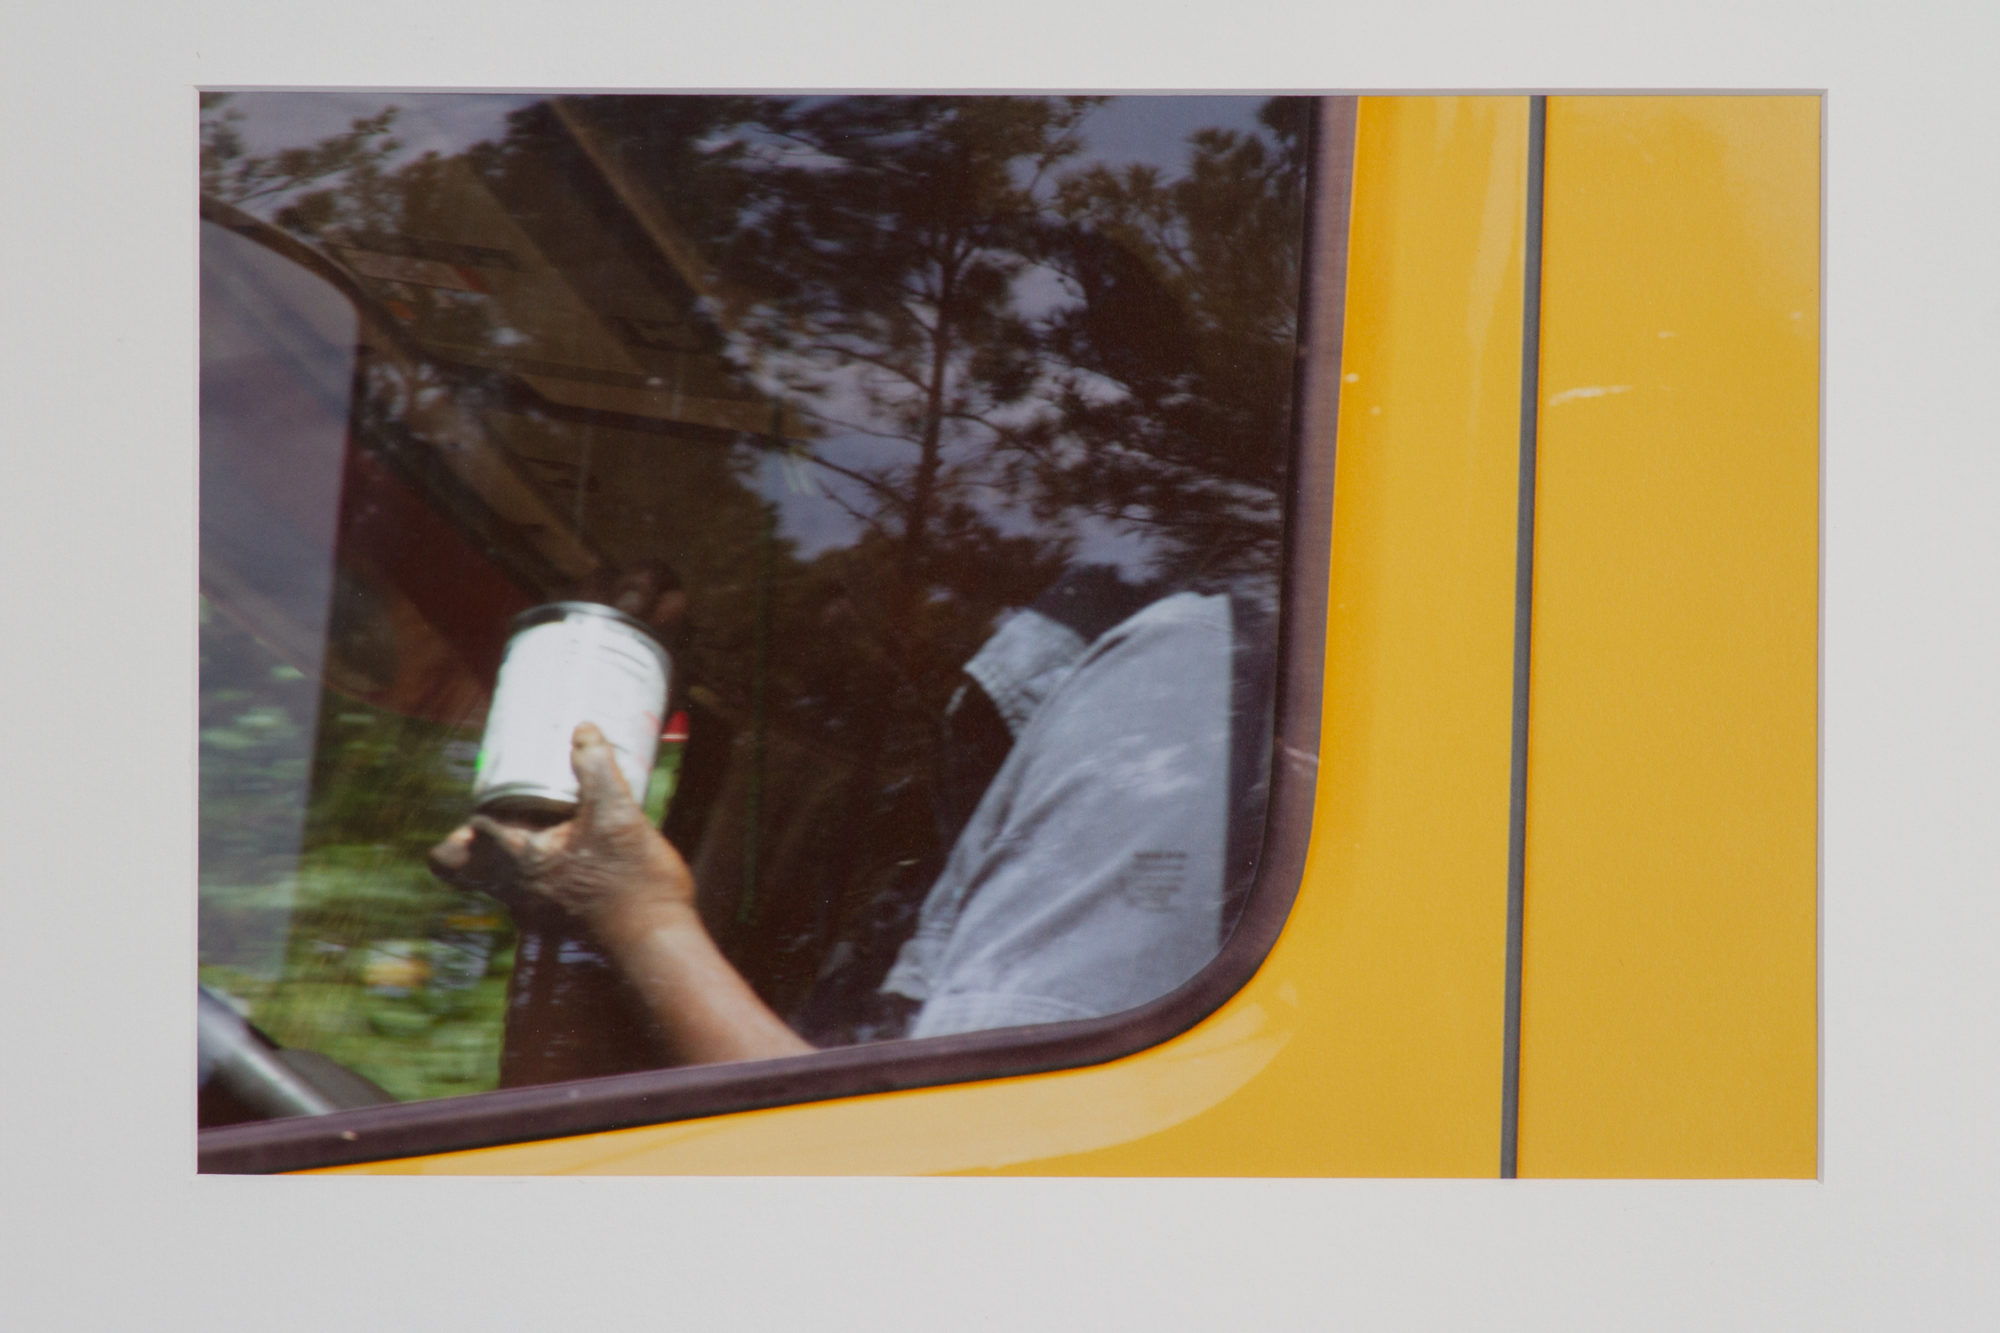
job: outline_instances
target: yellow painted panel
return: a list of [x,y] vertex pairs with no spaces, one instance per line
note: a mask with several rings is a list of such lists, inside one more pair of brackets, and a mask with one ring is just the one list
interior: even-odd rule
[[1162,1047],[1092,1069],[790,1107],[357,1169],[429,1172],[889,1173],[1494,1175],[1498,1173],[1526,108],[1523,98],[1365,99],[1360,108],[1335,502],[1323,743],[1313,839],[1296,909],[1271,957],[1246,988],[1207,1021]]
[[1536,565],[1533,614],[1520,1154],[1523,1176],[1813,1176],[1815,1169],[1816,696],[1819,101],[1788,98],[1551,98],[1548,111]]

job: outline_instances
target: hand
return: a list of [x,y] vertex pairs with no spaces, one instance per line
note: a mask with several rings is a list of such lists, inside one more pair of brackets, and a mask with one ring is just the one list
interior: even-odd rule
[[609,950],[627,980],[634,985],[679,1058],[694,1063],[803,1054],[813,1049],[785,1025],[718,951],[695,910],[693,877],[674,847],[649,824],[615,765],[613,749],[594,725],[578,726],[572,740],[572,766],[581,787],[577,812],[564,823],[536,831],[478,814],[430,851],[431,870],[447,882],[500,896],[517,910],[533,904],[551,904],[580,918]]
[[615,752],[595,725],[585,722],[573,734],[571,762],[581,790],[576,813],[565,822],[538,829],[507,823],[488,815],[475,815],[429,852],[431,872],[450,884],[488,893],[514,905],[553,904],[595,928],[651,907],[693,912],[694,880],[680,854],[650,825],[615,763]]

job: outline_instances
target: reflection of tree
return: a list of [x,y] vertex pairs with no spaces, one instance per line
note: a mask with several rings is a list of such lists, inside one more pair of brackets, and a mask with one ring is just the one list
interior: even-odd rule
[[934,840],[924,798],[935,759],[936,723],[957,673],[1001,605],[1026,601],[1058,571],[1068,551],[1060,531],[1006,533],[992,487],[1005,440],[1031,414],[1040,365],[1036,326],[1019,299],[1049,175],[1077,151],[1082,100],[864,97],[761,102],[729,145],[740,206],[712,254],[723,282],[749,298],[734,313],[733,350],[800,404],[826,440],[845,441],[836,459],[823,443],[815,458],[862,531],[852,546],[815,561],[838,585],[814,637],[843,644],[850,685],[843,746],[852,769],[825,818],[843,835],[826,849],[816,885],[774,885],[766,932],[776,998],[789,1008],[832,931],[882,885],[886,868],[929,861]]
[[1049,246],[1050,259],[1082,290],[1084,301],[1055,314],[1045,334],[1060,386],[1055,410],[1026,451],[1038,506],[1050,515],[1078,508],[1148,529],[1156,537],[1160,573],[1172,581],[1218,579],[1276,571],[1280,486],[1289,431],[1309,102],[1274,98],[1260,113],[1278,146],[1239,132],[1208,129],[1193,134],[1187,171],[1174,180],[1147,166],[1089,169],[1064,180],[1057,202],[1062,221]]
[[974,496],[994,480],[993,455],[1027,417],[1040,369],[1038,330],[1017,295],[1042,210],[1042,185],[1080,146],[1076,128],[1089,104],[1083,99],[1026,98],[858,97],[764,103],[737,166],[747,185],[737,225],[718,258],[735,287],[757,294],[739,336],[762,368],[804,399],[825,433],[874,442],[881,461],[849,466],[820,459],[840,476],[870,537],[861,544],[885,556],[862,605],[894,662],[919,675],[925,672],[910,647],[930,640],[920,623],[937,597],[992,597],[996,574],[1019,561],[1044,572],[1062,551],[1048,540],[1003,540]]
[[355,118],[347,129],[310,144],[259,154],[251,153],[242,135],[243,113],[231,105],[231,93],[203,93],[201,99],[200,181],[203,193],[239,206],[275,196],[290,196],[275,220],[290,230],[312,234],[337,217],[380,219],[386,203],[408,188],[383,168],[402,147],[391,132],[399,110],[390,106],[372,115]]

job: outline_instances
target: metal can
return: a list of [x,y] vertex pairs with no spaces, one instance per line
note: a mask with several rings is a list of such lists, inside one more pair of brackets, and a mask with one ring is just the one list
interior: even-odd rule
[[573,731],[581,722],[591,721],[604,733],[635,799],[643,800],[656,755],[672,679],[672,659],[647,625],[612,607],[590,602],[558,602],[532,608],[515,619],[496,683],[475,770],[474,797],[476,807],[564,817],[575,810],[579,793],[570,760]]

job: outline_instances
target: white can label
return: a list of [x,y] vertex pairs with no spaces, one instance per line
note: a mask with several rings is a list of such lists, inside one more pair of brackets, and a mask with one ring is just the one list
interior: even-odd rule
[[498,676],[477,765],[473,796],[478,803],[516,795],[573,803],[579,794],[570,761],[572,736],[576,725],[589,720],[604,733],[635,799],[643,800],[657,751],[669,684],[663,654],[640,632],[608,616],[585,613],[530,626],[511,638]]

